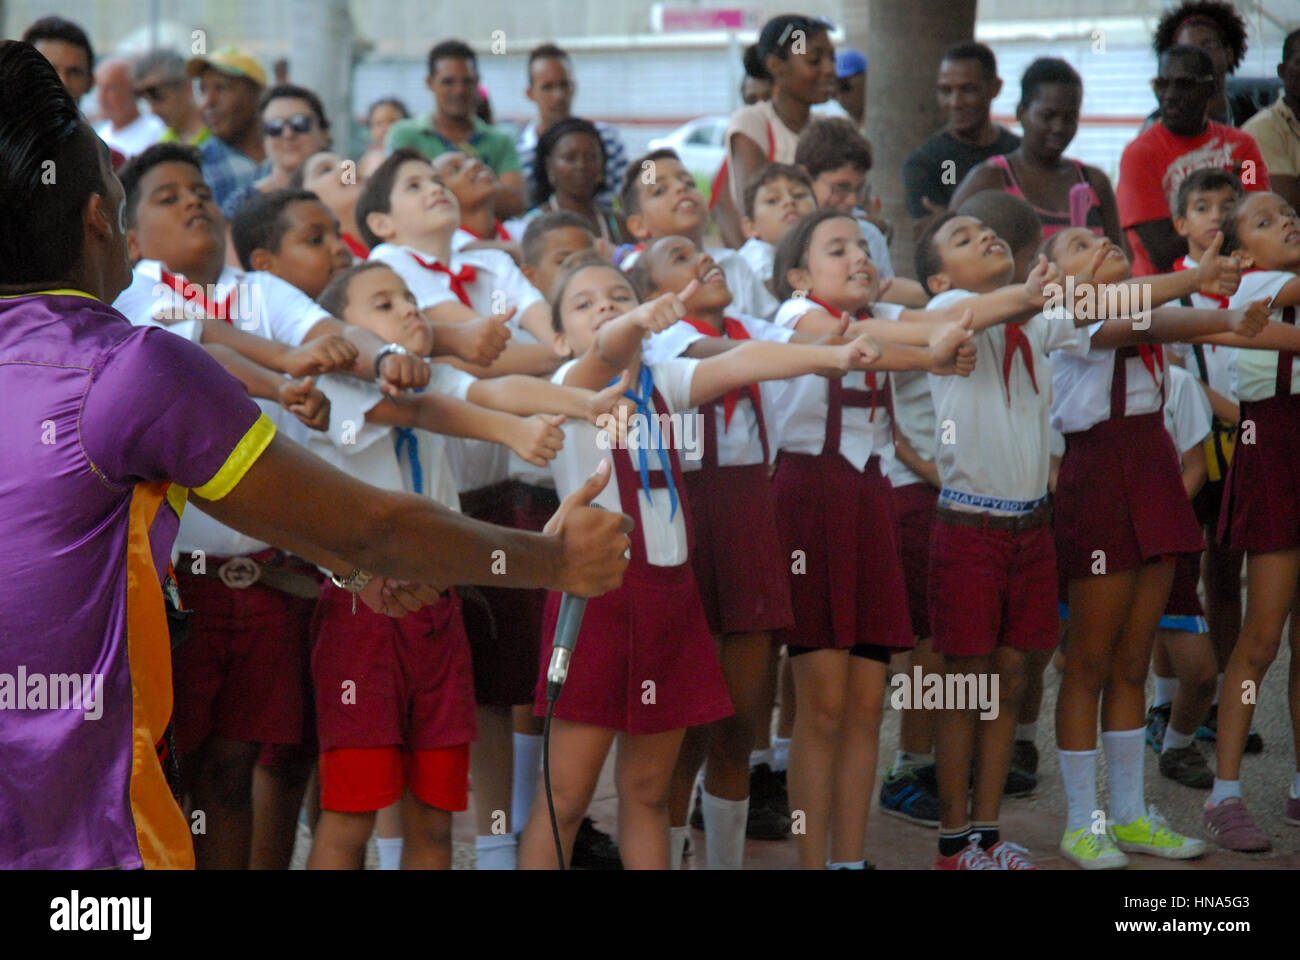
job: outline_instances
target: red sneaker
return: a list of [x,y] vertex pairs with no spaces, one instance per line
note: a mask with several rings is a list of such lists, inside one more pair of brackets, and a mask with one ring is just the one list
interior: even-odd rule
[[979,834],[971,835],[970,841],[967,846],[956,854],[949,856],[938,855],[935,861],[934,870],[996,870],[1001,869],[979,845]]

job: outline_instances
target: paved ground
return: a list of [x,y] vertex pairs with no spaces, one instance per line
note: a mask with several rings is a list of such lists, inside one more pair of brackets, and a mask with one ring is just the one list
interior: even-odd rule
[[[1290,655],[1285,645],[1282,654],[1269,672],[1260,692],[1255,724],[1266,744],[1263,754],[1245,757],[1243,771],[1244,794],[1258,823],[1273,839],[1275,850],[1266,854],[1237,854],[1213,847],[1203,860],[1176,862],[1134,855],[1129,870],[1268,869],[1300,868],[1300,830],[1283,823],[1283,807],[1294,764],[1286,693]],[[1045,677],[1045,693],[1037,740],[1041,756],[1038,791],[1028,797],[1005,802],[1002,835],[1027,847],[1036,863],[1043,869],[1075,869],[1057,853],[1065,805],[1054,744],[1054,713],[1059,677],[1050,666]],[[935,854],[936,832],[882,814],[874,804],[865,855],[881,869],[929,869]],[[1160,776],[1154,755],[1147,749],[1145,767],[1147,799],[1163,812],[1178,830],[1202,837],[1200,810],[1209,792],[1189,789]],[[747,844],[746,869],[793,869],[797,863],[793,841],[773,842],[751,841]],[[612,762],[607,764],[591,813],[602,830],[616,829]],[[454,827],[454,869],[473,869],[473,818],[469,813],[456,816]],[[899,714],[887,707],[881,735],[881,772],[892,759],[897,743]],[[687,868],[703,869],[703,834],[695,832],[692,841],[700,853],[686,860]],[[301,830],[294,866],[302,869],[310,838],[304,826]],[[1099,787],[1105,797],[1105,763],[1099,763]],[[372,842],[366,866],[378,865]]]

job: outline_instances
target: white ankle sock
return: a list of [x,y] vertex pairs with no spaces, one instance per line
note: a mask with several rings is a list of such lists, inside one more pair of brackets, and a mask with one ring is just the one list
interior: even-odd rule
[[1132,730],[1102,732],[1102,742],[1108,769],[1110,800],[1110,814],[1115,823],[1122,825],[1130,824],[1147,814],[1144,798],[1143,769],[1145,754],[1145,728],[1139,728]]
[[543,737],[539,735],[513,733],[513,765],[511,830],[516,834],[523,833],[537,790],[540,773],[540,761]]
[[376,837],[376,842],[379,859],[379,870],[400,870],[400,864],[403,841],[401,837],[390,838]]
[[701,805],[705,828],[707,864],[709,870],[743,870],[745,837],[749,800],[733,801],[715,797],[705,790],[701,794]]
[[773,737],[771,750],[772,754],[771,764],[774,771],[779,772],[787,770],[791,739],[787,738]]
[[1194,740],[1194,733],[1190,734],[1183,734],[1178,732],[1170,725],[1166,727],[1166,732],[1162,746],[1162,751],[1182,749],[1192,744]]
[[754,750],[750,752],[749,765],[751,770],[761,764],[765,763],[771,766],[773,761],[773,748],[771,747],[761,750]]
[[1066,828],[1067,832],[1089,827],[1094,821],[1094,813],[1097,808],[1097,781],[1096,774],[1097,750],[1071,751],[1058,749],[1059,760],[1068,807]]
[[681,870],[685,845],[690,836],[691,828],[687,826],[670,828],[670,870]]
[[1179,682],[1176,677],[1163,677],[1159,675],[1154,675],[1154,698],[1152,706],[1159,706],[1171,704],[1177,691]]
[[933,753],[922,754],[898,750],[895,755],[895,760],[891,771],[897,774],[935,763]]
[[1206,809],[1216,806],[1224,800],[1234,797],[1238,798],[1242,797],[1241,785],[1240,780],[1226,781],[1216,777],[1211,793],[1206,802]]
[[827,870],[839,869],[854,870],[865,870],[865,860],[848,862],[837,862],[827,861]]
[[1015,738],[1016,741],[1023,741],[1034,742],[1036,738],[1037,722],[1018,724],[1016,729]]
[[475,840],[476,870],[517,870],[517,838],[511,834],[503,835],[478,835]]

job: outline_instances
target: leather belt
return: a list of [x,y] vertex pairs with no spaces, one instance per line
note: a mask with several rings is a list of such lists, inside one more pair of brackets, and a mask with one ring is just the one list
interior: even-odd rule
[[318,599],[321,592],[321,580],[307,571],[316,569],[304,561],[289,556],[282,551],[273,549],[249,556],[223,557],[210,557],[202,573],[193,575],[220,580],[227,588],[239,590],[258,584],[301,599]]
[[954,525],[982,529],[1020,532],[1038,529],[1051,523],[1051,505],[1048,501],[1027,514],[1013,515],[1000,515],[962,511],[944,507],[936,507],[936,518]]

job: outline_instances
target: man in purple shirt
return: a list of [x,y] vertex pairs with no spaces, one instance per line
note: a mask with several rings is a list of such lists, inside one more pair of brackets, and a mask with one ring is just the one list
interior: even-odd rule
[[[192,867],[189,826],[167,787],[157,753],[171,715],[170,651],[160,585],[186,499],[227,524],[327,566],[377,610],[413,609],[432,594],[424,584],[484,583],[598,594],[621,582],[630,519],[584,506],[607,481],[607,470],[562,505],[549,534],[528,534],[482,524],[445,511],[426,498],[382,492],[350,479],[281,437],[240,386],[200,349],[162,329],[132,326],[108,305],[129,282],[122,187],[110,170],[108,155],[49,65],[29,44],[5,40],[0,51],[0,217],[7,226],[0,236],[0,496],[0,571],[0,786],[0,868]],[[506,551],[509,575],[492,574],[496,550]]]

